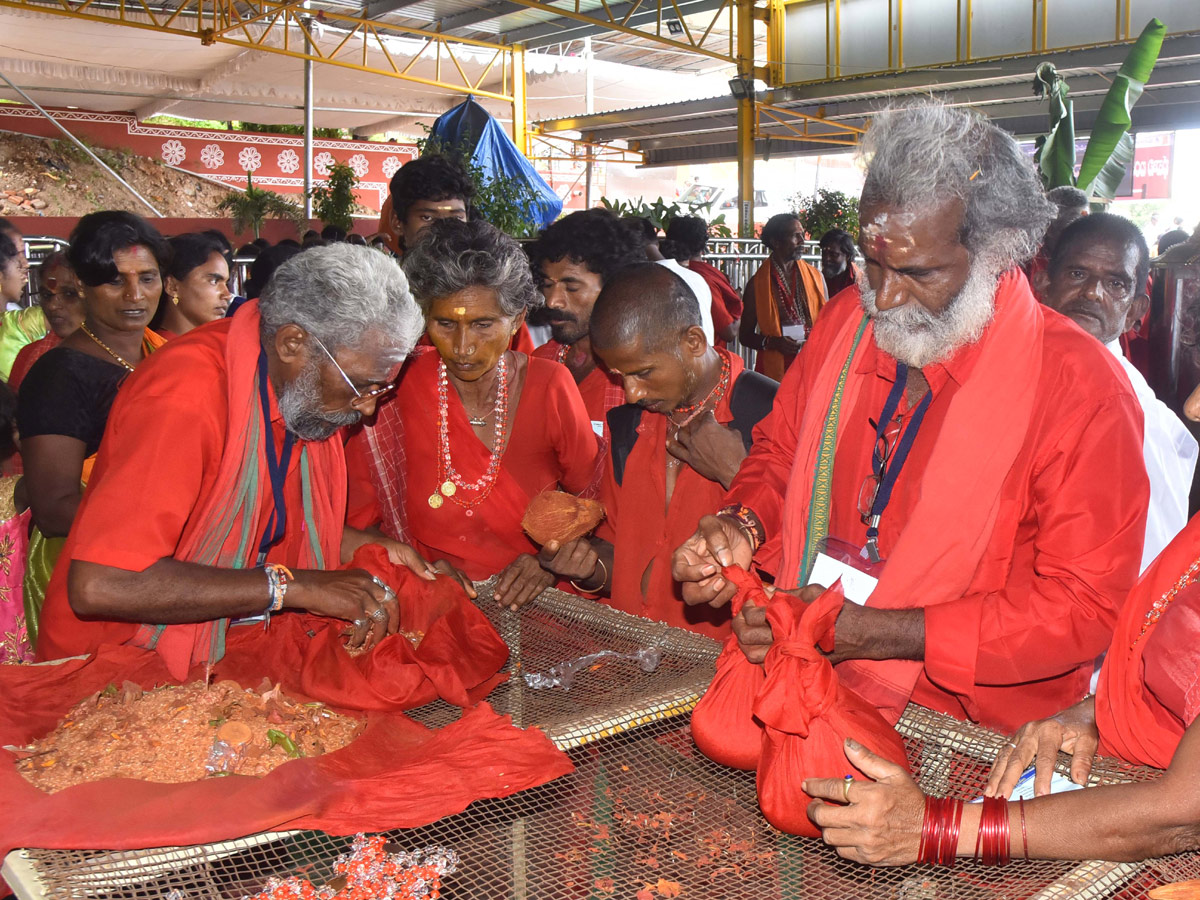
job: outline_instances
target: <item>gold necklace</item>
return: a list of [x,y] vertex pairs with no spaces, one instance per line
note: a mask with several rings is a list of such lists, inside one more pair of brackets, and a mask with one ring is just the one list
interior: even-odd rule
[[85,323],[81,323],[80,327],[82,331],[121,365],[132,373],[136,368],[102,341],[89,329]]

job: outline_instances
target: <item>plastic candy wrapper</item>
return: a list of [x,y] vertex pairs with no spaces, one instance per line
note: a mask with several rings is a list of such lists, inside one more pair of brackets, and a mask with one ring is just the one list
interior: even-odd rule
[[286,879],[270,878],[264,890],[242,900],[435,900],[439,898],[442,877],[455,871],[458,864],[457,854],[450,850],[431,848],[410,852],[389,852],[383,836],[365,836],[359,833],[354,840],[350,852],[339,856],[333,866],[335,877],[325,886],[318,888],[306,879],[294,876]]
[[632,653],[621,653],[610,650],[606,650],[576,658],[553,666],[544,673],[524,673],[524,679],[527,686],[535,690],[555,688],[570,689],[577,674],[590,669],[597,664],[606,660],[626,659],[636,662],[641,670],[646,673],[653,673],[662,659],[662,650],[655,646],[640,649]]
[[539,493],[531,500],[522,520],[522,527],[534,542],[542,546],[553,540],[562,543],[580,538],[594,530],[606,513],[603,505],[594,500],[580,498],[568,493],[550,490]]

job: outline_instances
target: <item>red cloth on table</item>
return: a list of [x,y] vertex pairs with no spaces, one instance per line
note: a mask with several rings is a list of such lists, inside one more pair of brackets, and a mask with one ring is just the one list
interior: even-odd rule
[[[577,386],[589,419],[598,433],[602,432],[603,440],[608,441],[607,414],[609,410],[626,402],[621,380],[607,371],[598,361],[596,366]],[[559,360],[559,355],[567,345],[551,340],[534,351],[532,357],[554,361],[565,367]]]
[[[980,341],[923,370],[934,396],[880,525],[879,547],[888,564],[869,606],[925,608],[925,659],[922,663],[851,661],[840,665],[839,676],[894,722],[908,697],[925,706],[1006,730],[1059,711],[1086,693],[1095,657],[1106,645],[1121,602],[1137,576],[1148,500],[1148,485],[1141,454],[1141,411],[1115,360],[1064,317],[1037,305],[1022,275],[1008,273],[998,287],[995,318]],[[746,504],[763,520],[768,538],[755,561],[787,587],[795,578],[795,556],[803,542],[819,426],[862,314],[857,289],[851,288],[827,307],[777,396],[772,414],[756,428],[754,446],[731,487],[728,499]],[[832,487],[830,536],[861,545],[866,537],[857,502],[870,472],[876,431],[868,420],[878,417],[896,376],[896,362],[877,348],[869,325],[850,369],[842,405]],[[864,681],[875,676],[885,696],[877,699]],[[785,548],[793,548],[792,569],[780,569]],[[1008,455],[1006,470],[997,464],[1000,453]],[[1014,397],[1018,383],[1031,382]]]
[[[38,659],[48,659],[94,652],[101,644],[120,644],[135,639],[141,627],[137,623],[78,619],[69,605],[66,582],[70,561],[81,560],[139,572],[165,557],[194,560],[207,541],[217,541],[221,546],[209,549],[229,554],[239,539],[236,526],[224,539],[209,533],[221,519],[236,523],[246,514],[250,536],[242,565],[251,565],[273,504],[264,455],[259,454],[257,494],[246,499],[251,509],[238,513],[233,488],[247,463],[243,453],[251,422],[262,423],[256,371],[259,351],[257,302],[251,302],[234,318],[216,320],[164,345],[127,378],[113,405],[97,461],[49,587],[40,625]],[[288,513],[284,538],[267,553],[267,560],[291,566],[316,567],[316,550],[321,549],[322,568],[338,565],[345,510],[345,472],[341,441],[334,438],[319,442],[298,441],[290,460],[284,487]],[[188,654],[205,648],[205,625],[169,626],[159,642],[160,652]],[[308,458],[312,482],[311,501],[318,534],[307,534],[301,478],[302,455]],[[270,416],[276,449],[281,447],[286,429],[271,387]],[[173,663],[176,673],[189,667],[187,658]]]
[[[351,565],[364,565],[398,588],[404,629],[425,629],[425,637],[415,649],[403,634],[392,635],[363,657],[352,658],[341,647],[343,623],[298,613],[275,616],[268,630],[252,624],[231,629],[225,656],[213,669],[218,680],[228,678],[252,689],[266,676],[295,698],[320,700],[343,712],[366,712],[367,728],[350,746],[324,756],[291,760],[264,777],[234,776],[180,784],[108,779],[45,795],[22,778],[7,751],[0,759],[0,854],[16,847],[131,849],[221,841],[275,829],[318,829],[335,834],[419,826],[458,812],[478,798],[507,796],[570,772],[573,764],[538,730],[518,730],[484,703],[467,710],[460,720],[435,731],[426,728],[400,712],[441,696],[451,702],[478,699],[494,685],[508,650],[483,615],[450,578],[427,582],[389,563],[381,547],[362,549]],[[49,667],[0,666],[0,743],[22,745],[50,731],[74,703],[111,684],[131,680],[147,688],[172,680],[158,654],[127,645],[104,645],[94,656]]]
[[1200,515],[1193,518],[1142,575],[1126,601],[1102,667],[1095,697],[1096,717],[1103,754],[1117,756],[1130,762],[1167,768],[1184,733],[1200,710],[1200,694],[1197,683],[1200,648],[1200,585],[1193,581],[1177,593],[1156,619],[1154,608],[1200,556]]
[[830,652],[834,648],[835,623],[845,601],[838,583],[809,605],[786,593],[776,593],[766,612],[775,640],[764,661],[765,679],[754,703],[754,716],[763,726],[762,752],[757,769],[757,794],[763,814],[773,826],[790,833],[818,837],[821,831],[808,819],[806,809],[811,799],[801,788],[805,777],[839,777],[846,774],[861,775],[844,754],[844,741],[850,737],[876,754],[907,769],[907,756],[900,736],[872,705],[843,684],[822,651]]
[[15,359],[8,378],[8,385],[15,395],[18,391],[21,383],[33,364],[47,352],[60,344],[63,340],[53,331],[49,331],[44,337],[22,347]]
[[[686,465],[680,466],[668,509],[666,498],[666,440],[669,423],[665,415],[643,411],[637,431],[639,435],[625,464],[622,484],[618,486],[614,477],[611,453],[607,453],[601,496],[607,514],[597,534],[614,544],[614,567],[611,584],[611,598],[600,600],[615,608],[719,639],[730,633],[730,610],[686,605],[671,572],[672,554],[695,530],[699,519],[719,506],[724,493],[723,487]],[[714,411],[717,422],[727,425],[733,418],[729,405],[733,390],[728,391]],[[744,370],[742,359],[723,350],[730,360],[730,385]],[[648,567],[651,571],[644,592],[641,583]]]
[[[541,491],[558,485],[576,494],[591,482],[596,467],[597,442],[568,373],[562,367],[531,357],[496,483],[486,500],[469,512],[448,497],[437,510],[429,506],[428,499],[439,487],[437,383],[439,354],[426,351],[407,365],[395,395],[378,406],[375,422],[351,438],[346,447],[352,495],[350,525],[360,527],[380,521],[384,532],[398,538],[406,537],[427,559],[446,559],[473,579],[483,579],[501,571],[522,553],[536,554],[538,550],[519,525],[531,498]],[[447,389],[450,450],[454,468],[470,483],[485,473],[491,453],[473,432],[456,391]],[[459,498],[476,496],[473,491],[460,490]]]

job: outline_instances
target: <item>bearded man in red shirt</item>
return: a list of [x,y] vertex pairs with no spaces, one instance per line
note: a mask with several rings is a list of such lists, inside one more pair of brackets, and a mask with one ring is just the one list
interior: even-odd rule
[[[795,366],[790,369],[719,514],[703,518],[696,533],[675,553],[673,568],[688,603],[726,604],[735,592],[719,567],[752,564],[774,577],[776,586],[810,597],[841,576],[848,598],[836,623],[834,659],[840,679],[895,722],[909,701],[1005,730],[1073,703],[1086,693],[1095,658],[1108,643],[1122,601],[1138,575],[1149,493],[1141,451],[1143,415],[1115,360],[1063,317],[1038,305],[1020,268],[1033,255],[1053,214],[1034,171],[1012,137],[971,113],[931,104],[877,116],[861,147],[868,169],[859,209],[865,277],[826,307]],[[747,657],[761,662],[772,639],[762,611],[750,605],[733,623]]]

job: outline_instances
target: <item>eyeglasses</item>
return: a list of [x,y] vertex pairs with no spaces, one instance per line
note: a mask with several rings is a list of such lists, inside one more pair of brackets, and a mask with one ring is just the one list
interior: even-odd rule
[[[890,425],[882,437],[877,440],[874,451],[872,473],[866,477],[860,489],[858,501],[858,510],[863,524],[870,524],[872,510],[879,487],[888,464],[897,446],[901,421],[898,416]],[[874,421],[868,420],[873,430],[877,427]]]
[[361,401],[374,399],[393,390],[397,384],[392,381],[366,391],[361,390],[357,387],[324,344],[316,335],[310,335],[326,355],[355,395],[355,399],[351,401],[352,405]]

